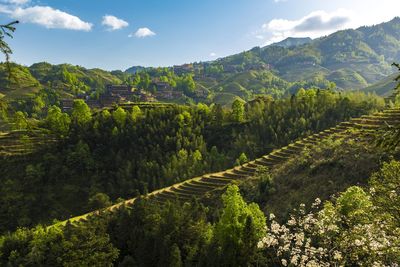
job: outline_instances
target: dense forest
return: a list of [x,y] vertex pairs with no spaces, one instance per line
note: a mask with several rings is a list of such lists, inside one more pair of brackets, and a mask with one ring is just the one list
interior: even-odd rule
[[[2,186],[0,196],[1,210],[1,231],[11,230],[19,226],[33,226],[40,222],[47,223],[54,219],[63,219],[105,206],[125,198],[129,198],[155,190],[201,174],[221,170],[260,156],[299,138],[331,127],[338,123],[382,108],[384,102],[379,97],[357,93],[340,94],[331,91],[307,90],[285,99],[261,98],[246,104],[238,100],[234,102],[231,110],[222,109],[220,105],[174,106],[167,106],[163,108],[141,108],[135,105],[127,111],[121,107],[109,110],[93,113],[82,100],[76,100],[70,114],[64,113],[56,106],[50,107],[44,119],[33,122],[18,119],[27,123],[15,123],[31,132],[38,127],[47,130],[49,135],[55,137],[58,141],[41,146],[32,154],[17,156],[0,157]],[[24,144],[29,145],[29,139]]]

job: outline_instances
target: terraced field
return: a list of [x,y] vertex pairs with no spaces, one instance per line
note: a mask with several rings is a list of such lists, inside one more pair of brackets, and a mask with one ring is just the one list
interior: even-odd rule
[[[160,203],[164,203],[169,200],[179,200],[186,201],[195,198],[201,198],[214,191],[222,189],[229,184],[235,181],[239,182],[245,179],[252,177],[260,167],[265,167],[272,168],[294,157],[300,153],[306,148],[312,149],[314,147],[318,146],[318,143],[327,138],[357,138],[367,140],[371,133],[375,133],[378,129],[383,129],[389,125],[400,125],[400,108],[392,108],[371,115],[367,115],[353,119],[348,122],[343,122],[334,127],[308,137],[290,144],[267,155],[237,167],[216,173],[208,174],[198,177],[149,193],[146,197]],[[134,198],[103,209],[70,219],[71,222],[85,221],[93,216],[103,213],[112,212],[120,208],[125,205],[132,205],[136,199]],[[59,224],[64,224],[68,221],[64,221]]]
[[36,129],[34,130],[19,130],[7,132],[4,133],[0,132],[0,157],[15,156],[22,156],[33,152],[39,147],[43,145],[58,141],[55,137],[49,136],[48,133],[41,129]]

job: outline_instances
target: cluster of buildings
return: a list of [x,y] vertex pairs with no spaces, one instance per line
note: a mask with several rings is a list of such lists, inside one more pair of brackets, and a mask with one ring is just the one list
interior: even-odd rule
[[[134,89],[130,86],[126,85],[107,85],[105,93],[101,94],[98,99],[92,99],[87,95],[81,95],[76,98],[83,99],[90,108],[94,109],[98,109],[111,106],[115,104],[119,104],[125,102],[131,101],[152,102],[156,101],[155,97],[151,93],[141,90]],[[64,112],[71,110],[73,106],[73,99],[61,99],[61,105]]]
[[182,92],[180,91],[173,90],[172,86],[167,82],[159,81],[160,80],[156,80],[152,82],[151,87],[154,87],[155,89],[155,97],[158,99],[163,99],[167,100],[176,99],[184,96]]
[[[150,86],[155,89],[155,93],[153,94],[147,91],[141,90],[136,89],[131,86],[127,85],[107,85],[105,93],[101,94],[98,99],[92,99],[87,95],[81,95],[76,98],[83,99],[91,109],[98,109],[130,101],[150,102],[154,102],[158,100],[170,100],[180,98],[185,95],[180,91],[173,90],[169,83],[160,81],[155,79]],[[64,112],[67,112],[72,109],[73,105],[73,99],[61,99],[61,105]]]

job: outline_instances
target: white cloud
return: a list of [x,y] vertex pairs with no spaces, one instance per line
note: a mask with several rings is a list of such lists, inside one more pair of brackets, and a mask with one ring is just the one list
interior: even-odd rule
[[211,52],[209,56],[212,57],[216,57],[218,55],[214,52]]
[[339,30],[354,26],[353,13],[344,9],[340,9],[331,13],[323,11],[315,11],[306,16],[298,20],[274,19],[266,23],[262,26],[261,35],[259,31],[255,38],[261,39],[266,38],[269,43],[280,41],[288,37],[309,37],[314,38],[329,34]]
[[275,3],[284,2],[288,1],[286,0],[274,0]]
[[48,6],[34,6],[25,8],[19,7],[12,9],[4,6],[0,6],[0,12],[8,14],[11,18],[19,20],[24,23],[30,23],[37,24],[43,26],[47,28],[58,29],[64,29],[86,31],[90,31],[93,25],[90,23],[83,21],[78,17]]
[[129,34],[129,37],[134,37],[134,36],[138,38],[142,38],[154,36],[156,35],[156,33],[152,31],[148,28],[146,27],[142,27],[144,28],[139,28],[135,33]]
[[104,15],[103,18],[102,25],[107,26],[110,31],[122,29],[123,28],[129,26],[129,23],[123,20],[111,15]]

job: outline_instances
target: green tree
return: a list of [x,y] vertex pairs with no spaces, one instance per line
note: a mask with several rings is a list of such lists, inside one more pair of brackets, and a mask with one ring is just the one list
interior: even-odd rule
[[66,267],[73,266],[110,266],[118,258],[118,250],[111,244],[110,239],[105,230],[105,223],[97,221],[89,224],[74,226],[68,224],[64,227],[57,227],[47,228],[39,226],[32,230],[24,229],[19,229],[15,233],[5,236],[0,239],[0,266],[62,266]]
[[249,260],[246,256],[241,254],[242,249],[246,247],[254,247],[256,244],[256,240],[259,240],[265,233],[266,219],[263,213],[255,203],[247,204],[240,194],[238,186],[234,185],[230,185],[222,197],[224,208],[223,206],[222,214],[214,229],[214,238],[219,247],[222,264],[228,266],[244,266]]
[[151,79],[149,74],[145,72],[141,73],[140,74],[140,79],[138,85],[139,88],[141,89],[148,90],[150,86],[151,82]]
[[104,208],[112,205],[112,203],[108,195],[103,193],[98,193],[89,198],[88,205],[88,210],[95,210]]
[[33,99],[33,109],[32,107],[33,112],[37,115],[40,115],[45,107],[46,105],[45,101],[43,100],[41,96],[38,96]]
[[372,194],[372,198],[381,211],[385,212],[393,216],[398,226],[400,226],[400,165],[400,161],[390,161],[392,162],[385,163],[379,172],[373,174],[369,182]]
[[74,102],[73,107],[71,115],[72,121],[73,121],[78,125],[82,126],[84,125],[91,120],[91,111],[89,107],[85,102],[85,101],[81,99],[74,100]]
[[245,153],[241,153],[239,157],[236,161],[236,165],[241,165],[249,161],[248,160],[248,159]]
[[132,121],[136,122],[142,115],[142,112],[139,106],[133,106],[132,109],[131,115]]
[[181,253],[179,247],[175,244],[173,244],[171,248],[169,264],[170,267],[180,267],[182,266]]
[[341,194],[336,203],[336,208],[340,215],[347,219],[349,223],[354,224],[364,222],[367,220],[373,205],[369,196],[362,188],[357,186],[349,187],[345,192]]
[[25,114],[21,111],[17,111],[14,115],[14,120],[13,129],[17,130],[21,130],[29,128],[28,127],[28,121]]
[[195,92],[196,85],[192,75],[190,74],[186,75],[184,75],[184,76],[178,79],[176,84],[177,89],[183,91],[185,94],[190,96],[191,95]]
[[62,135],[64,135],[68,133],[71,121],[68,114],[62,112],[60,108],[56,106],[51,106],[48,111],[47,117],[46,118],[46,122],[49,128],[53,131]]
[[122,107],[118,107],[112,114],[114,120],[117,124],[121,128],[125,126],[126,119],[127,117],[127,113]]
[[245,117],[245,110],[243,101],[236,99],[232,104],[232,114],[231,112],[232,120],[235,122],[243,122]]
[[[9,62],[12,51],[8,44],[4,39],[7,36],[12,38],[12,33],[16,31],[15,25],[19,23],[19,21],[14,21],[12,22],[4,25],[0,25],[0,51],[4,54],[6,58],[6,62]],[[10,66],[8,66],[9,68],[10,71]]]

